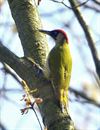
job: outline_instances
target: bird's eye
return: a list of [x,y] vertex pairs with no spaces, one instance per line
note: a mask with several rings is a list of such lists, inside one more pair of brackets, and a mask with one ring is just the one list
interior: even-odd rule
[[58,33],[58,32],[55,31],[53,35],[55,36],[53,37],[57,37]]
[[53,30],[55,31],[51,31],[50,35],[56,40],[57,36],[59,33],[60,32]]

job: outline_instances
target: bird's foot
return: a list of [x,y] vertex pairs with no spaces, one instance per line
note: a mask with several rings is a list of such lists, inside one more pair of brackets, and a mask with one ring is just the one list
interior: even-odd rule
[[57,102],[59,109],[60,107],[60,109],[62,113],[66,113],[67,111],[67,110],[66,106],[58,101],[58,104]]
[[66,106],[65,108],[64,104],[60,104],[61,111],[62,113],[66,113],[67,111]]

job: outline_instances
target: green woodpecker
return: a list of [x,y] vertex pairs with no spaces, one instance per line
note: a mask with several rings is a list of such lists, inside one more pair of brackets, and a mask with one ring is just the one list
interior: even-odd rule
[[51,80],[54,90],[56,98],[62,111],[63,111],[64,109],[65,111],[68,104],[68,90],[71,76],[72,66],[72,58],[71,56],[69,44],[67,35],[66,34],[63,30],[59,29],[51,31],[42,30],[38,30],[41,32],[49,35],[53,38],[55,42],[55,46],[53,48],[50,52],[48,56],[46,65],[44,69],[44,73],[46,77],[50,80]]

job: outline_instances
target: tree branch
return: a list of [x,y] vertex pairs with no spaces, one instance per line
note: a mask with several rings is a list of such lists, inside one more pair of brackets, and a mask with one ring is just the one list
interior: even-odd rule
[[[89,47],[91,51],[95,65],[97,74],[98,74],[98,75],[100,79],[100,62],[97,52],[95,45],[95,42],[94,42],[89,29],[88,26],[87,26],[85,21],[80,12],[78,8],[72,8],[74,13],[75,13],[76,16],[78,20],[84,31],[86,38],[88,42]],[[69,0],[70,3],[72,7],[75,7],[76,6],[76,2],[73,0]]]
[[88,101],[89,105],[90,103],[98,107],[100,107],[100,103],[96,102],[95,100],[90,98],[84,93],[80,92],[76,90],[71,87],[70,86],[70,90],[69,88],[70,92],[73,92],[76,96],[77,97],[78,96],[79,98],[79,96],[87,101]]
[[[83,8],[85,8],[93,10],[97,13],[100,13],[100,9],[98,8],[97,7],[97,6],[92,5],[84,4]],[[78,4],[79,2],[80,4],[82,3],[78,0]],[[94,2],[93,0],[92,2]]]
[[19,58],[12,52],[1,43],[1,40],[0,43],[0,59],[1,61],[6,63],[14,70],[20,75],[19,73],[21,70],[20,66],[19,68],[20,65]]
[[79,4],[74,5],[76,6],[71,7],[65,4],[64,1],[65,0],[60,1],[56,0],[49,0],[55,2],[56,3],[60,3],[64,5],[66,7],[70,9],[77,8],[82,6],[86,4],[89,0],[87,0]]
[[0,122],[0,126],[1,130],[7,130],[5,126]]
[[93,0],[94,3],[100,6],[100,2],[97,0]]
[[[43,72],[42,74],[42,69],[43,68],[39,67],[39,65],[34,62],[31,61],[26,58],[20,58],[18,57],[12,52],[7,48],[0,42],[0,58],[1,62],[3,62],[10,66],[21,78],[28,82],[29,78],[32,82],[34,81],[35,83],[38,79],[39,77],[40,79],[44,77]],[[29,77],[30,73],[32,76],[33,77]]]

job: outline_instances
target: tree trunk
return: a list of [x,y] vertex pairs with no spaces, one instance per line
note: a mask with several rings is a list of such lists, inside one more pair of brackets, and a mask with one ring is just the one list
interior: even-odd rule
[[16,71],[16,72],[27,84],[30,90],[32,90],[36,88],[38,90],[33,96],[42,98],[43,99],[43,103],[39,105],[44,124],[47,126],[48,130],[74,130],[73,122],[72,121],[68,113],[69,112],[63,113],[62,113],[60,109],[56,104],[52,87],[51,82],[46,79],[45,78],[42,72],[41,66],[42,67],[43,67],[45,63],[46,58],[48,53],[48,46],[47,41],[44,34],[42,34],[37,30],[39,29],[43,28],[42,27],[39,14],[37,9],[35,5],[33,5],[31,0],[8,0],[12,15],[17,27],[19,36],[20,38],[24,53],[24,57],[22,58],[17,57],[17,56],[1,44],[0,45],[0,59],[3,63],[4,62],[9,65],[12,69]]

